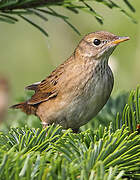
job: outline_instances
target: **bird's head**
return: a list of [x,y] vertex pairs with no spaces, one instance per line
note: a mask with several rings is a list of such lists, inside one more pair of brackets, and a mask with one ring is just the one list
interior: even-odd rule
[[120,43],[124,41],[129,40],[129,37],[125,37],[117,36],[111,33],[103,31],[98,31],[86,35],[80,42],[76,50],[78,53],[79,55],[79,53],[83,56],[88,58],[88,57],[95,60],[100,60],[103,58],[101,57],[106,57],[108,59],[109,57],[112,53],[116,46]]

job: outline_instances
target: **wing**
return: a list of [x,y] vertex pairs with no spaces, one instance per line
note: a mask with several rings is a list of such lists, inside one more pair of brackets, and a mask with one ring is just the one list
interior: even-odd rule
[[41,82],[37,82],[33,84],[26,87],[25,86],[25,90],[32,90],[36,91],[38,86]]
[[61,66],[51,73],[51,75],[47,77],[47,78],[42,81],[31,85],[26,87],[26,89],[30,90],[34,90],[35,92],[35,94],[30,98],[32,99],[29,99],[27,103],[31,105],[39,104],[40,103],[48,100],[52,98],[54,98],[58,95],[59,89],[59,79],[61,75],[62,75],[64,70],[63,65],[63,63]]

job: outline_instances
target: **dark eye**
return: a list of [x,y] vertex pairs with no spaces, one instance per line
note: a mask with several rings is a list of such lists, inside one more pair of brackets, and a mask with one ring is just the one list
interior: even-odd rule
[[101,41],[98,39],[94,39],[93,43],[97,46],[100,45]]

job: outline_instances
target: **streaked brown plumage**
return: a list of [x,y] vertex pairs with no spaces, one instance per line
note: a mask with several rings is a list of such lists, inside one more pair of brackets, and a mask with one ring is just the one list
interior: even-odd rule
[[12,106],[12,108],[19,108],[23,111],[28,114],[34,114],[38,116],[41,120],[45,126],[53,123],[60,124],[64,129],[71,128],[76,132],[80,127],[86,123],[99,112],[107,101],[110,96],[113,86],[114,80],[112,72],[108,64],[108,60],[113,51],[118,44],[129,39],[129,37],[120,37],[108,32],[102,31],[98,31],[100,32],[91,33],[85,36],[80,42],[74,52],[64,63],[59,66],[44,80],[38,83],[26,87],[26,89],[35,91],[35,93],[30,99],[25,102]]

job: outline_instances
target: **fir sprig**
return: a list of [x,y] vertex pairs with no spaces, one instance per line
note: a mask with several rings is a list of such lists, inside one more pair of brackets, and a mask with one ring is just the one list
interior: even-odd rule
[[[100,3],[102,7],[103,6],[107,6],[109,8],[115,8],[119,9],[122,13],[129,17],[135,24],[137,22],[136,21],[131,14],[115,2],[117,1],[109,0],[72,0],[74,1],[68,0],[43,0],[39,1],[33,0],[1,0],[0,3],[0,21],[1,21],[14,24],[15,23],[21,18],[32,25],[36,28],[40,30],[45,36],[48,36],[48,33],[39,25],[35,22],[34,22],[30,19],[30,15],[34,15],[44,21],[48,20],[48,16],[50,15],[61,19],[73,29],[76,33],[80,34],[80,33],[74,25],[70,22],[66,16],[57,12],[55,8],[56,6],[60,6],[76,14],[80,13],[82,11],[86,12],[94,16],[98,23],[103,24],[103,17],[95,10],[94,5],[96,3]],[[135,11],[134,7],[132,6],[128,0],[122,0],[132,13],[136,12]]]
[[[140,137],[139,132],[136,128],[137,124],[140,124],[140,90],[138,85],[136,91],[131,91],[128,99],[128,103],[124,106],[124,111],[120,114],[122,118],[118,118],[117,105],[119,110],[122,104],[118,102],[119,98],[112,102],[113,106],[116,110],[112,112],[117,115],[116,121],[112,121],[109,126],[100,125],[96,130],[92,127],[92,122],[88,129],[78,134],[74,134],[71,129],[64,130],[59,126],[54,125],[49,126],[45,129],[35,129],[26,127],[24,128],[11,128],[7,133],[1,132],[0,137],[0,180],[9,179],[60,179],[74,179],[78,180],[83,179],[87,180],[100,179],[106,180],[110,179],[114,180],[126,178],[129,179],[139,179],[140,175]],[[104,121],[108,121],[106,116],[104,116]],[[109,106],[105,108],[109,108]]]

